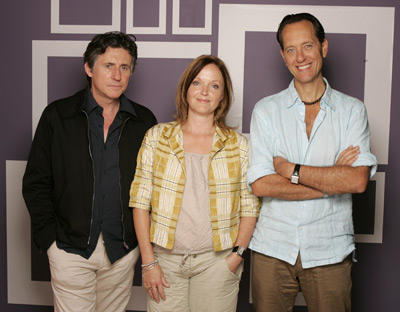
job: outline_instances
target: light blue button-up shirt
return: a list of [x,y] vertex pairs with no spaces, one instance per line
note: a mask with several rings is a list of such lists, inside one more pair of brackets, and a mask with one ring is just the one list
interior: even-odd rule
[[[366,108],[362,102],[330,88],[325,78],[326,90],[320,104],[321,108],[314,122],[313,128],[309,140],[306,132],[305,115],[305,107],[300,99],[292,81],[288,88],[277,94],[264,98],[257,103],[252,114],[250,133],[250,154],[248,176],[249,185],[261,177],[276,173],[273,164],[273,157],[282,156],[290,162],[313,166],[334,166],[341,152],[351,145],[360,147],[360,154],[352,166],[371,166],[370,177],[376,172],[377,164],[376,157],[370,153],[370,136]],[[340,262],[355,249],[352,215],[352,200],[351,193],[310,200],[290,201],[267,197],[263,197],[259,218],[249,247],[253,250],[269,256],[274,257],[294,265],[300,251],[303,269]]]

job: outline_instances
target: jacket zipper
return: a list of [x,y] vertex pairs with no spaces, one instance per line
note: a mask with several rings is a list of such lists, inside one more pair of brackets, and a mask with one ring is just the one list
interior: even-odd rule
[[91,141],[90,136],[89,121],[88,114],[83,110],[80,111],[83,112],[86,117],[87,125],[87,133],[88,139],[89,145],[88,143],[89,154],[92,161],[93,182],[92,202],[91,213],[90,229],[87,244],[88,245],[90,244],[90,240],[92,231],[93,217],[94,204],[95,190],[95,173],[93,156],[91,148]]
[[122,239],[124,248],[128,251],[129,247],[125,240],[125,235],[124,216],[124,212],[122,199],[121,192],[122,191],[121,186],[121,173],[119,161],[119,145],[122,134],[122,133],[127,122],[130,118],[128,117],[124,122],[121,127],[121,129],[119,133],[118,142],[118,146],[117,150],[118,154],[117,161],[117,165],[119,172],[119,179],[120,199],[121,215],[122,235]]

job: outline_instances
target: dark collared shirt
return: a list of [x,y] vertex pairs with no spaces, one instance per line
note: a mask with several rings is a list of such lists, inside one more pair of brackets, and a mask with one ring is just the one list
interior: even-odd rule
[[132,248],[126,250],[123,244],[123,237],[122,214],[120,187],[120,176],[118,164],[118,148],[119,134],[123,127],[123,114],[137,115],[124,94],[120,98],[120,107],[109,129],[106,141],[104,141],[104,129],[103,108],[97,104],[89,88],[88,89],[88,99],[86,110],[89,120],[91,150],[93,162],[93,168],[95,180],[93,210],[91,231],[88,248],[82,250],[57,242],[58,247],[64,249],[65,251],[78,254],[88,259],[96,248],[100,233],[102,233],[106,251],[110,262],[113,263],[128,253]]

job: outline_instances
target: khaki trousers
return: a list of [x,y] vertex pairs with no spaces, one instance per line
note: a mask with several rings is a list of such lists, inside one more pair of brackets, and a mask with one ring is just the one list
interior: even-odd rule
[[351,311],[351,289],[352,285],[351,276],[352,261],[350,256],[340,263],[306,269],[302,269],[300,254],[294,266],[272,257],[267,256],[253,251],[252,264],[252,295],[254,308],[256,312],[288,312],[292,311],[295,300],[300,287],[306,301],[309,312],[347,312]]
[[170,286],[169,288],[164,288],[166,295],[166,301],[161,300],[158,304],[148,297],[148,301],[147,310],[151,312],[205,312],[232,312],[236,311],[238,293],[240,279],[243,269],[243,260],[234,274],[229,269],[225,257],[231,253],[232,249],[229,250],[218,252],[211,251],[195,255],[179,255],[160,253],[156,255],[165,277]]
[[79,255],[67,252],[58,248],[55,241],[47,251],[48,255],[51,273],[51,282],[54,295],[54,311],[71,312],[110,312],[125,311],[127,305],[130,298],[134,272],[134,266],[139,256],[139,246],[125,256],[111,265],[106,253],[102,237],[100,236],[95,250],[88,260]]

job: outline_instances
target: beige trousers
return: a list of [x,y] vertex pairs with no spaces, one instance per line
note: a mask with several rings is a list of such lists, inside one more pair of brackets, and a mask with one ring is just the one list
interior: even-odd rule
[[225,257],[231,253],[231,249],[228,250],[219,252],[212,251],[190,256],[159,253],[156,256],[163,271],[164,275],[170,286],[169,288],[164,288],[166,295],[166,301],[161,300],[158,304],[148,296],[148,304],[147,310],[151,312],[202,312],[206,311],[211,312],[232,312],[236,311],[238,293],[240,279],[243,269],[243,260],[234,274],[229,269]]
[[130,298],[133,280],[134,270],[134,266],[139,256],[139,246],[125,256],[111,265],[106,253],[101,235],[95,250],[88,260],[79,255],[67,252],[58,248],[55,241],[47,252],[49,260],[51,275],[51,282],[54,295],[54,312],[112,312],[125,311],[127,305]]
[[306,301],[308,311],[313,312],[347,312],[351,311],[351,289],[352,285],[351,276],[352,261],[350,256],[340,263],[306,269],[302,269],[300,254],[294,266],[272,257],[267,256],[253,251],[252,264],[252,294],[254,309],[258,312],[288,312],[292,311],[295,300],[300,287]]

